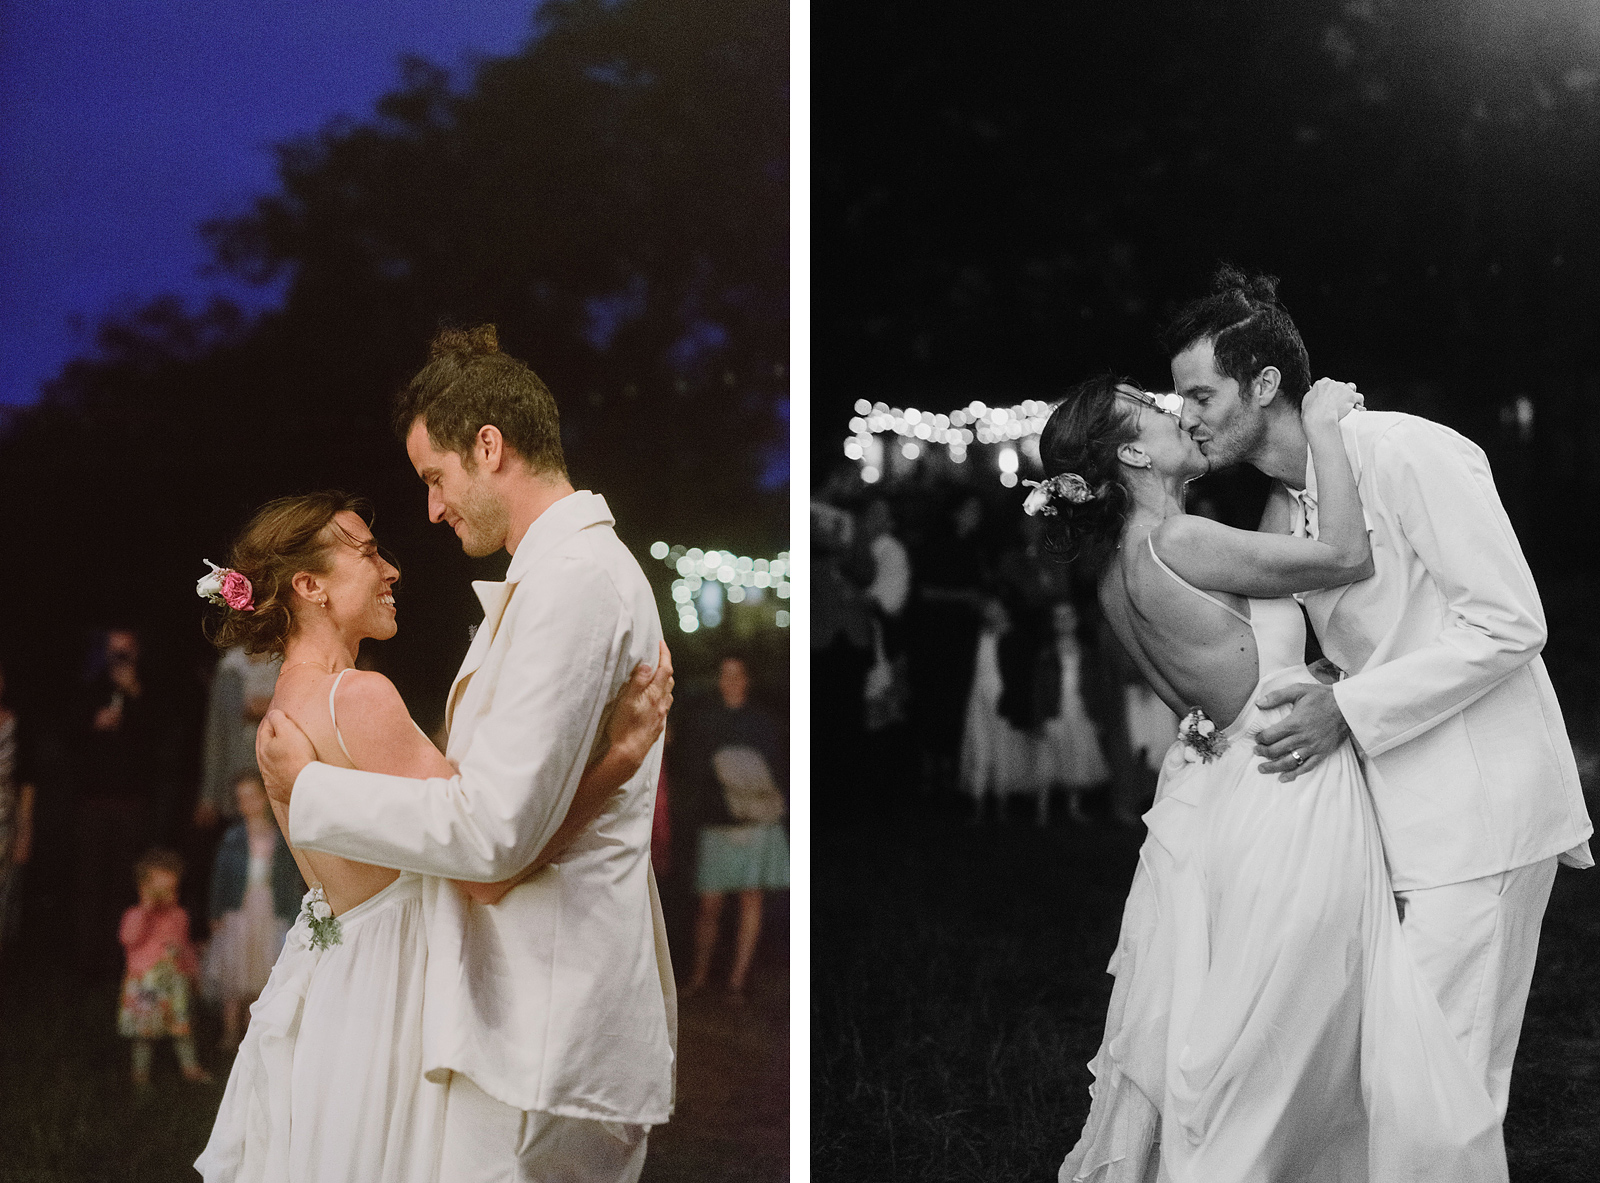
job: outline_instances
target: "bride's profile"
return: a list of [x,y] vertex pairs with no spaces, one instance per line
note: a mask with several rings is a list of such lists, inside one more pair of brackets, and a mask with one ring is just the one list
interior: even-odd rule
[[1081,383],[1054,411],[1040,438],[1044,480],[1025,508],[1047,514],[1054,543],[1097,567],[1098,600],[1109,624],[1154,691],[1184,720],[1167,755],[1110,968],[1114,981],[1103,1041],[1092,1063],[1091,1109],[1079,1140],[1059,1169],[1062,1183],[1282,1183],[1287,1180],[1405,1179],[1454,1183],[1505,1179],[1499,1119],[1407,953],[1360,764],[1348,742],[1288,783],[1261,772],[1252,737],[1289,710],[1256,706],[1263,693],[1313,679],[1304,662],[1305,625],[1292,593],[1346,584],[1371,574],[1371,558],[1356,486],[1338,424],[1361,400],[1353,388],[1324,379],[1304,396],[1301,411],[1319,481],[1319,537],[1239,530],[1184,512],[1184,487],[1209,466],[1167,401],[1109,377]]
[[[554,860],[605,800],[635,773],[660,733],[671,697],[670,667],[664,648],[655,673],[641,667],[619,697],[598,752],[585,770],[567,819],[533,864],[503,884],[450,883],[320,853],[291,850],[310,891],[251,1016],[207,1147],[195,1165],[207,1182],[219,1180],[433,1180],[438,1158],[446,1089],[423,1080],[422,995],[427,958],[424,893],[457,890],[485,908]],[[411,777],[451,777],[455,770],[413,722],[393,684],[380,674],[354,668],[361,641],[395,636],[397,616],[393,590],[400,573],[378,550],[366,504],[341,492],[323,492],[274,500],[256,513],[233,547],[228,565],[202,581],[200,592],[222,609],[209,634],[218,647],[283,655],[272,704],[305,730],[323,763]],[[279,828],[290,833],[284,808],[273,802]]]

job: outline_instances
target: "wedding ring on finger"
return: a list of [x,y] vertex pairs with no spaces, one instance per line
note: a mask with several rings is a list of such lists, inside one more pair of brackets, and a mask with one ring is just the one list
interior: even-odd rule
[[1305,761],[1305,757],[1297,750],[1291,751],[1291,758],[1294,760],[1297,767],[1301,766]]

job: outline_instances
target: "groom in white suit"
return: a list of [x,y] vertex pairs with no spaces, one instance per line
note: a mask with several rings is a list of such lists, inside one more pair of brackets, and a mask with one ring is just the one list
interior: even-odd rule
[[[1479,447],[1447,427],[1407,414],[1360,410],[1340,424],[1365,513],[1376,573],[1361,582],[1300,597],[1337,681],[1272,692],[1261,706],[1294,702],[1293,714],[1257,737],[1263,770],[1290,781],[1351,737],[1362,756],[1409,949],[1503,1120],[1543,915],[1558,864],[1593,866],[1586,841],[1592,832],[1559,706],[1540,656],[1547,630],[1539,595]],[[1184,307],[1164,336],[1187,427],[1215,469],[1246,462],[1276,479],[1261,529],[1316,535],[1316,483],[1297,404],[1311,383],[1309,361],[1298,331],[1275,297],[1275,280],[1221,270],[1213,294]]]
[[[429,953],[424,1000],[424,1066],[427,1079],[448,1088],[440,1179],[452,1183],[564,1180],[631,1181],[642,1171],[648,1128],[667,1120],[673,1105],[676,997],[648,848],[662,743],[618,794],[605,801],[575,801],[576,789],[610,703],[639,663],[655,661],[662,634],[653,594],[637,562],[617,538],[604,499],[568,483],[554,401],[531,369],[498,351],[492,327],[439,334],[432,359],[399,397],[395,422],[427,490],[430,519],[451,525],[469,556],[511,551],[506,581],[473,583],[486,613],[447,700],[448,756],[460,772],[449,780],[407,780],[317,764],[299,731],[270,716],[258,747],[269,786],[288,798],[292,844],[424,874]],[[469,901],[448,879],[494,882],[516,877],[574,820],[583,823],[562,852],[491,907]]]

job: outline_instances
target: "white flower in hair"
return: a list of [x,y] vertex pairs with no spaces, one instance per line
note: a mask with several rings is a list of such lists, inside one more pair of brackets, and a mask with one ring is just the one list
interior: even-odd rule
[[1094,499],[1095,495],[1081,475],[1066,471],[1042,482],[1024,481],[1032,489],[1023,505],[1024,512],[1030,516],[1041,514],[1052,516],[1058,512],[1051,502],[1057,497],[1075,504],[1081,504]]
[[217,567],[208,560],[204,560],[211,569],[210,573],[202,577],[197,583],[197,594],[201,597],[219,605],[223,604],[222,593],[222,584],[226,569]]

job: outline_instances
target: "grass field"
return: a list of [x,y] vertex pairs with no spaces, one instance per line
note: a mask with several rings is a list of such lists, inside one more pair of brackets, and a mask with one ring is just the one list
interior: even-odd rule
[[[812,942],[812,1178],[843,1183],[1052,1181],[1088,1110],[1088,1062],[1099,1043],[1112,980],[1105,973],[1141,836],[1108,826],[1035,828],[1022,820],[972,827],[954,810],[904,805],[871,822],[813,836]],[[1514,1183],[1580,1183],[1600,1178],[1600,877],[1600,873],[1561,871],[1551,899],[1505,1129]]]

